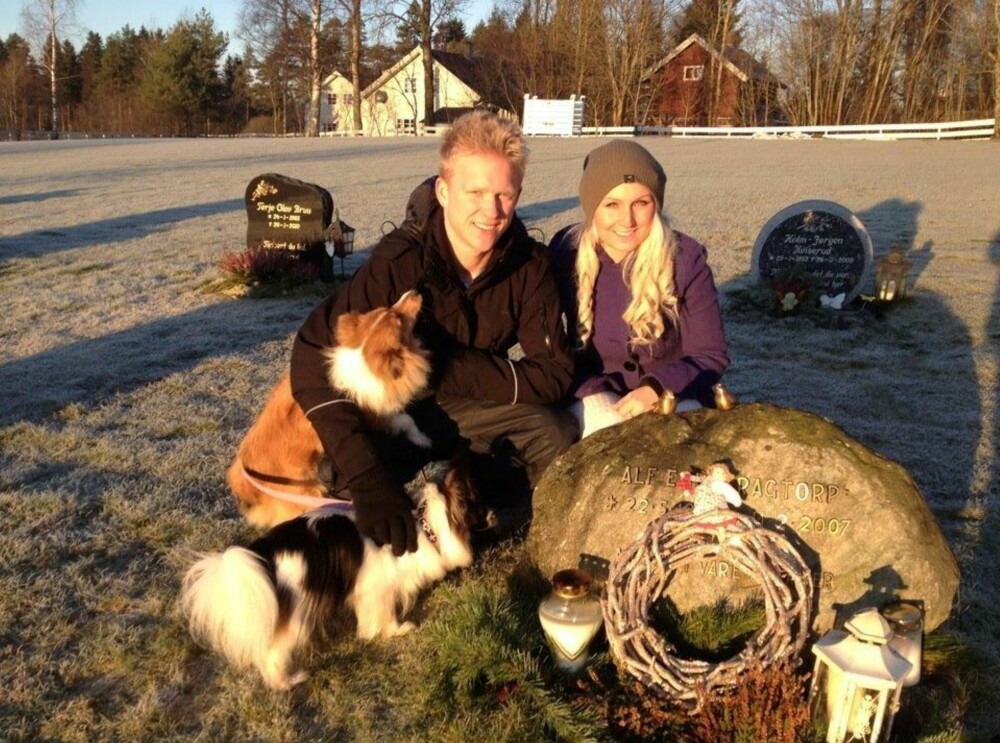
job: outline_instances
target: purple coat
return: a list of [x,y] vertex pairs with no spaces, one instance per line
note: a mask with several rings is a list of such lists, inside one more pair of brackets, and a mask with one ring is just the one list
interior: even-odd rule
[[[681,399],[695,399],[705,406],[714,406],[711,386],[719,381],[729,362],[718,296],[704,246],[685,234],[675,232],[678,243],[678,254],[675,261],[675,289],[678,299],[679,329],[666,320],[664,335],[650,346],[628,347],[629,329],[622,317],[630,299],[630,291],[622,276],[621,267],[598,248],[600,266],[595,288],[593,334],[587,346],[577,352],[574,394],[578,399],[603,390],[623,395],[646,383],[658,391],[670,389]],[[578,232],[568,226],[555,235],[550,245],[554,258],[553,263],[572,346],[578,349],[575,264]]]

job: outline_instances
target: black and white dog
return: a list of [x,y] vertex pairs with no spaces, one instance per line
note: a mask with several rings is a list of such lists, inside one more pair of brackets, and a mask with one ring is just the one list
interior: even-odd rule
[[257,667],[269,687],[285,690],[306,679],[307,673],[293,669],[294,652],[307,644],[317,629],[323,629],[334,612],[344,605],[353,610],[357,620],[357,636],[364,640],[401,635],[415,628],[412,623],[399,621],[412,606],[420,590],[443,577],[449,571],[472,564],[471,533],[487,518],[478,505],[464,467],[451,467],[441,486],[429,482],[421,486],[414,497],[418,528],[418,549],[396,558],[388,546],[380,547],[360,534],[350,516],[335,508],[324,508],[277,525],[247,548],[233,546],[221,553],[205,555],[185,574],[181,602],[192,634],[237,665]]

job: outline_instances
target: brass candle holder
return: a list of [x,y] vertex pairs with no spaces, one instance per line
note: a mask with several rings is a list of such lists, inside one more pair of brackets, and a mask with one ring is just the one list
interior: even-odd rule
[[713,386],[714,398],[716,408],[723,411],[729,411],[737,405],[737,398],[731,393],[720,383]]

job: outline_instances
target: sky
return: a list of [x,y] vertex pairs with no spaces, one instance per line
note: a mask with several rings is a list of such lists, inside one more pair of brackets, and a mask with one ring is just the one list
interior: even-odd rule
[[[134,29],[141,27],[168,29],[183,17],[191,18],[203,7],[213,16],[216,28],[229,34],[231,40],[229,52],[235,54],[241,53],[242,43],[232,37],[241,4],[240,0],[204,0],[192,2],[188,0],[157,0],[151,3],[140,0],[78,0],[76,7],[77,30],[66,34],[80,50],[88,31],[95,31],[105,38],[128,24]],[[1,0],[0,5],[0,39],[5,39],[12,33],[24,34],[20,11],[27,4],[22,0]],[[468,32],[489,14],[493,0],[469,0],[467,9],[462,17]]]

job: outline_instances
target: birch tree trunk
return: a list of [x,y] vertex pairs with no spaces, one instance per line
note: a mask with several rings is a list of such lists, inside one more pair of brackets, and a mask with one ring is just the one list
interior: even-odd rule
[[362,25],[361,0],[351,0],[351,78],[353,95],[352,104],[354,131],[360,134],[363,126],[361,104],[361,89],[360,85],[362,46]]
[[306,137],[319,137],[321,94],[322,85],[320,63],[320,36],[322,9],[322,0],[311,0],[310,31],[310,56],[309,60],[310,74],[310,96],[309,111],[306,132]]
[[58,74],[59,34],[65,33],[67,25],[71,24],[74,16],[76,0],[26,0],[22,10],[22,17],[28,37],[41,49],[48,47],[47,59],[42,55],[41,64],[49,74],[50,92],[50,130],[52,138],[58,138],[59,126]]
[[433,0],[421,0],[420,26],[422,57],[424,76],[424,115],[423,122],[425,127],[433,127],[434,109],[434,99],[435,87],[433,74],[431,6]]

